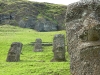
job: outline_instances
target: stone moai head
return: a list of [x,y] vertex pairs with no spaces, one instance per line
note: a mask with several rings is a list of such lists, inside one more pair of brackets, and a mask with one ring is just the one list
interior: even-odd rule
[[65,38],[63,34],[57,34],[54,36],[53,43],[53,48],[54,58],[50,61],[59,61],[57,62],[62,61],[66,61],[65,56]]
[[100,62],[99,64],[100,60],[100,0],[81,0],[81,1],[71,4],[70,3],[67,7],[66,18],[66,27],[67,37],[68,47],[68,51],[70,55],[70,62],[71,60],[70,64],[71,74],[74,75],[100,75]]
[[9,50],[8,55],[6,61],[9,62],[16,62],[20,61],[20,56],[23,44],[19,42],[13,42],[11,45],[11,46]]
[[35,52],[42,52],[43,51],[42,48],[42,40],[39,38],[35,40],[34,51]]

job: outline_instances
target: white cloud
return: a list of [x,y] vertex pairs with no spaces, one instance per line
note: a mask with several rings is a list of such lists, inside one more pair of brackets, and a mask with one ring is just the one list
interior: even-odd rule
[[42,2],[46,2],[50,3],[61,4],[67,5],[71,3],[79,1],[80,0],[30,0],[28,1],[33,1]]

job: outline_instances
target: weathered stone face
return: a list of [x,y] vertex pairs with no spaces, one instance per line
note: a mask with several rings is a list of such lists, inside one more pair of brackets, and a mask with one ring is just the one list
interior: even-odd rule
[[9,50],[8,55],[6,61],[9,62],[18,62],[20,60],[20,56],[23,44],[19,42],[13,42],[11,45],[10,49]]
[[68,51],[70,55],[70,59],[71,61],[70,65],[71,73],[73,75],[100,75],[100,71],[99,73],[100,67],[100,58],[99,60],[100,56],[100,1],[98,0],[81,0],[81,1],[68,5],[67,9],[66,18],[66,27],[67,35],[68,39],[67,37],[68,47]]
[[38,39],[36,39],[34,47],[34,52],[42,52],[43,51],[42,48],[42,41],[39,37]]
[[53,48],[54,58],[50,61],[65,61],[65,38],[63,34],[57,34],[54,36],[53,43]]

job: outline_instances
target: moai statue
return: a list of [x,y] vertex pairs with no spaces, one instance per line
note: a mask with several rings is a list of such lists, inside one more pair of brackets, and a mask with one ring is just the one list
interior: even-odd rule
[[67,7],[66,18],[66,27],[67,37],[68,47],[68,51],[70,55],[70,63],[71,75],[100,75],[100,70],[99,72],[100,68],[100,0],[81,0],[81,1],[71,4],[70,3]]
[[53,43],[53,50],[54,56],[52,60],[50,61],[53,62],[57,62],[55,61],[59,62],[66,61],[65,56],[65,38],[63,34],[57,34],[54,36]]
[[16,62],[20,61],[20,56],[23,44],[19,42],[13,42],[11,45],[11,46],[8,53],[6,61],[9,62]]
[[42,41],[39,37],[38,39],[36,39],[34,47],[34,52],[42,52],[43,51],[42,46]]

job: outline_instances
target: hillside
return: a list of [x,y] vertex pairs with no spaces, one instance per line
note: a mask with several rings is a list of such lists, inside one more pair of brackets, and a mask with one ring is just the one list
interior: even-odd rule
[[[66,60],[68,61],[64,62],[50,62],[50,61],[53,57],[54,56],[52,50],[53,47],[51,46],[43,46],[43,52],[35,52],[33,51],[34,47],[33,45],[29,45],[30,42],[34,42],[36,39],[37,38],[41,38],[43,42],[52,42],[53,40],[54,35],[57,34],[62,34],[66,35],[66,32],[64,30],[62,31],[43,32],[37,32],[31,29],[25,28],[21,28],[16,26],[6,25],[2,25],[4,26],[0,26],[0,75],[70,75],[70,67],[69,63],[70,64],[67,51],[66,52]],[[23,43],[22,53],[20,57],[20,61],[18,62],[6,62],[7,54],[9,50],[10,46],[12,42],[19,42]],[[46,37],[47,36],[49,37]]]
[[46,3],[32,2],[25,0],[3,0],[3,1],[1,0],[0,3],[0,22],[1,26],[3,24],[17,25],[24,28],[29,28],[34,29],[38,31],[52,31],[61,30],[65,28],[64,24],[65,14],[65,13],[67,6],[54,4],[48,3]]

